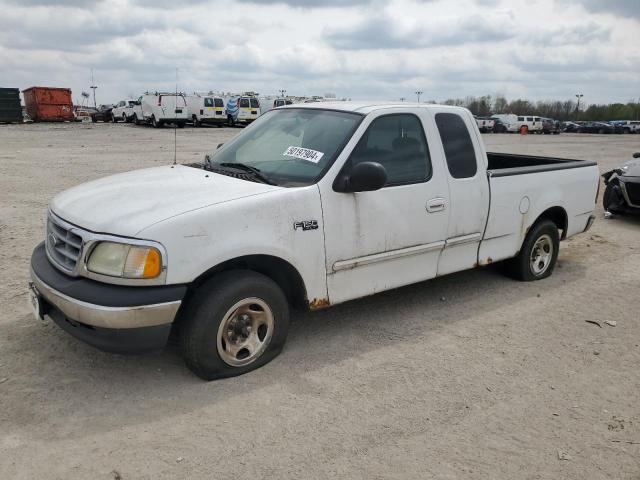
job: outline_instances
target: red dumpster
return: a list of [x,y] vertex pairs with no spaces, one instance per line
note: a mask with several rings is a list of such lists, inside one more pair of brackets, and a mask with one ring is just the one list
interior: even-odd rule
[[37,122],[44,121],[74,121],[73,104],[70,89],[66,88],[38,87],[32,87],[22,91],[27,112],[32,119]]

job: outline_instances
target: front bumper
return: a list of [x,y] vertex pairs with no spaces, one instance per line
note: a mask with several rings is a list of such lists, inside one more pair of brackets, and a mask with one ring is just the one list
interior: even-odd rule
[[106,284],[85,278],[76,278],[68,276],[53,267],[47,258],[43,242],[33,252],[31,262],[32,294],[32,302],[38,302],[38,313],[40,317],[48,316],[67,332],[84,341],[102,350],[125,353],[151,350],[163,347],[166,343],[174,320],[188,288],[183,285],[136,287]]

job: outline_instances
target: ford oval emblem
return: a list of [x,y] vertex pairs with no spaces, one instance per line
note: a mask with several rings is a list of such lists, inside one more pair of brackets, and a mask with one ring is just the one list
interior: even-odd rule
[[56,236],[52,233],[49,233],[48,237],[47,237],[50,248],[54,249],[58,244],[58,240]]

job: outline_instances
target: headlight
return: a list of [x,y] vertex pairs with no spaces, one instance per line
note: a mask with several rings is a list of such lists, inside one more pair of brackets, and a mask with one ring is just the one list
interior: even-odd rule
[[91,272],[109,276],[133,279],[149,279],[154,278],[160,275],[162,271],[162,260],[160,251],[154,247],[133,245],[105,241],[97,244],[92,251],[87,262],[87,269]]

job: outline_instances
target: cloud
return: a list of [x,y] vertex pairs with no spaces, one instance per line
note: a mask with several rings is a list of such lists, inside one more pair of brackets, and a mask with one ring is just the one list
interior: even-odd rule
[[604,1],[600,0],[570,0],[580,4],[590,11],[602,13],[611,13],[619,16],[640,18],[640,1],[636,0],[608,0]]
[[509,17],[505,15],[495,18],[479,15],[472,18],[453,18],[446,21],[430,22],[431,21],[408,22],[403,19],[399,20],[389,16],[373,16],[362,21],[354,26],[325,31],[324,39],[335,48],[351,50],[372,49],[409,49],[448,46],[456,46],[471,43],[481,43],[500,42],[513,38],[515,34]]
[[238,0],[242,3],[262,5],[284,4],[291,7],[308,8],[346,7],[372,3],[372,0]]

